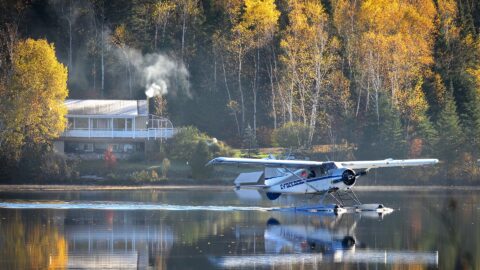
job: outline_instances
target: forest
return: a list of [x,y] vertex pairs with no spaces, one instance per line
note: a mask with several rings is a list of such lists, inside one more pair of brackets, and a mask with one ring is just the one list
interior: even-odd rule
[[[311,149],[318,145],[332,145],[351,150],[334,152],[330,159],[369,159],[429,157],[442,159],[441,174],[447,178],[467,180],[473,182],[480,179],[480,170],[477,161],[480,157],[480,2],[476,0],[169,0],[2,0],[0,4],[0,80],[8,80],[8,65],[12,44],[23,39],[44,39],[54,46],[56,56],[68,69],[68,98],[145,99],[147,94],[154,97],[159,115],[167,115],[176,126],[192,126],[237,148],[282,146],[288,148]],[[275,138],[284,133],[296,135],[294,140],[281,141]],[[6,108],[8,101],[0,90],[1,106]]]

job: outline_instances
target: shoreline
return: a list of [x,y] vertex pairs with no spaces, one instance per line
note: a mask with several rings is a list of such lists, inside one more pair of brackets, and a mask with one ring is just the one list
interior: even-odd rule
[[[232,185],[169,185],[161,186],[157,185],[131,186],[127,185],[123,186],[107,185],[103,186],[93,185],[41,185],[28,184],[24,185],[0,185],[0,192],[13,191],[110,191],[133,190],[214,190],[230,190],[235,187]],[[447,190],[462,191],[480,191],[480,186],[393,186],[381,185],[375,186],[370,185],[366,186],[358,186],[353,189],[356,191],[443,191]]]

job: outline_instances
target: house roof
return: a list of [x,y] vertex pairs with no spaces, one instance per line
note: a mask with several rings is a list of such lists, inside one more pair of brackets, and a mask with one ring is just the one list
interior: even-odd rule
[[64,103],[68,110],[68,115],[117,115],[140,116],[144,116],[148,115],[147,102],[146,100],[108,100],[90,99],[86,100],[74,99],[67,99]]

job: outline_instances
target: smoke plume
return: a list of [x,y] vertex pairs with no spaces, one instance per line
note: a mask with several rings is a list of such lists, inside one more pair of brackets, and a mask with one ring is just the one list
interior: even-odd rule
[[187,69],[183,63],[179,61],[175,61],[173,58],[163,54],[153,53],[144,55],[138,50],[127,47],[125,48],[116,48],[117,52],[116,54],[118,59],[125,64],[131,65],[135,80],[134,87],[138,89],[138,87],[144,88],[145,95],[150,98],[156,96],[166,95],[168,93],[176,95],[176,91],[184,91],[189,98],[190,96],[190,91],[189,74]]

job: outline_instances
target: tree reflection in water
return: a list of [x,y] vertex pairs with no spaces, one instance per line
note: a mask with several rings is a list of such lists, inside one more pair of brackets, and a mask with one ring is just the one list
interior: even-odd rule
[[[22,211],[16,210],[2,213],[2,220],[0,223],[0,242],[2,247],[0,251],[1,264],[3,269],[66,269],[68,258],[68,253],[67,242],[61,229],[63,220],[62,213],[55,212],[55,219],[38,215],[31,211]],[[49,211],[46,214],[51,217],[53,213]],[[61,221],[59,224],[55,221]]]
[[[216,266],[210,259],[227,257],[244,260],[248,258],[271,260],[264,268],[287,269],[317,268],[328,269],[365,269],[369,268],[388,269],[418,269],[435,268],[435,264],[406,261],[412,255],[438,251],[438,268],[443,269],[480,269],[480,249],[477,245],[480,241],[479,211],[480,197],[474,192],[401,192],[371,193],[365,192],[362,196],[372,201],[379,201],[398,209],[382,219],[377,214],[365,215],[322,216],[318,214],[254,211],[170,211],[71,209],[0,209],[0,269],[124,268],[191,269],[211,269]],[[122,192],[69,194],[77,200],[87,203],[112,200],[135,201],[184,205],[241,205],[231,192],[185,192],[180,193],[170,192],[133,192],[129,194]],[[40,201],[38,197],[50,194],[6,194],[2,198],[25,196],[33,205]],[[383,253],[376,251],[383,251],[395,257],[387,264],[379,259]],[[65,201],[67,196],[58,193],[56,199]],[[312,264],[310,259],[319,258],[323,258]]]

